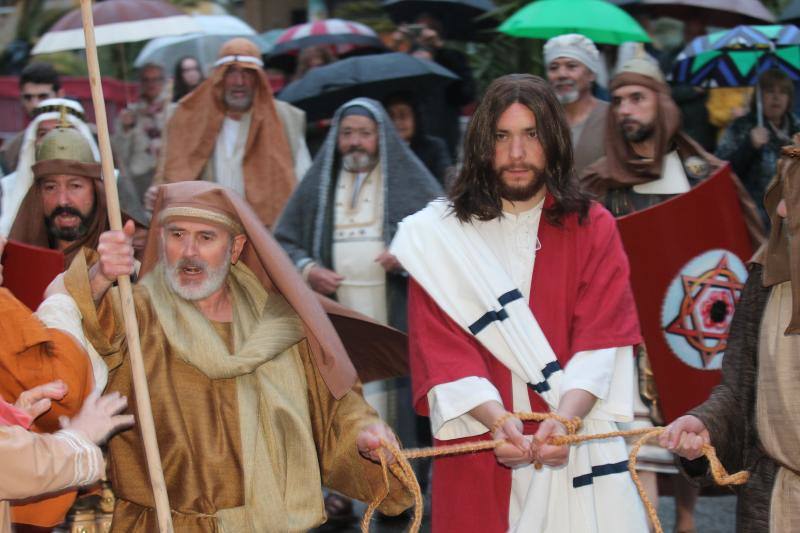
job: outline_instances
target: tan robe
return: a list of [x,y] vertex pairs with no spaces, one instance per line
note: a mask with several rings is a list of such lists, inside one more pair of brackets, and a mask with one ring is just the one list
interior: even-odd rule
[[[236,379],[211,379],[178,357],[171,348],[155,316],[147,291],[141,285],[134,288],[134,298],[160,453],[176,532],[222,532],[218,513],[245,505],[245,491]],[[369,500],[380,490],[382,483],[380,468],[358,454],[354,439],[362,427],[378,419],[355,388],[337,402],[325,386],[304,339],[284,353],[300,358],[304,375],[297,378],[306,384],[311,426],[323,484],[357,499]],[[118,435],[109,441],[110,461],[109,476],[118,499],[111,531],[157,531],[156,518],[140,435],[135,428]],[[110,367],[108,391],[117,391],[130,397],[133,393],[129,360],[113,295],[110,291],[96,309],[91,296],[84,256],[79,256],[65,276],[66,285],[82,313],[87,337]],[[289,482],[281,489],[285,500],[272,505],[283,505],[281,513],[275,513],[274,532],[305,531],[323,522],[325,514],[319,486],[297,486]],[[409,494],[401,490],[393,490],[381,510],[396,515],[410,504]],[[277,434],[278,438],[290,440],[298,436]],[[285,458],[271,458],[277,467]]]
[[104,468],[101,450],[80,433],[71,431],[60,431],[54,434],[38,434],[30,432],[20,427],[0,427],[0,455],[2,462],[0,469],[0,533],[11,533],[10,507],[9,500],[17,500],[54,492],[94,482],[100,478]]
[[770,533],[781,533],[800,530],[800,363],[797,358],[800,353],[800,336],[784,334],[792,314],[792,293],[791,282],[785,282],[773,287],[761,325],[758,360],[758,378],[756,390],[756,421],[759,438],[765,452],[782,466],[778,471],[772,493],[770,515]]

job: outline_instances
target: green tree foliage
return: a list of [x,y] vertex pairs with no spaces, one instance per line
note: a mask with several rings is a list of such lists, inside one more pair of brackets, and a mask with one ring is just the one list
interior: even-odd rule
[[[495,79],[506,74],[517,73],[528,73],[540,75],[543,73],[542,42],[538,40],[516,38],[497,32],[487,32],[488,38],[483,41],[466,46],[465,51],[468,55],[480,93]],[[494,0],[498,8],[485,16],[493,18],[500,24],[529,2],[525,0]]]

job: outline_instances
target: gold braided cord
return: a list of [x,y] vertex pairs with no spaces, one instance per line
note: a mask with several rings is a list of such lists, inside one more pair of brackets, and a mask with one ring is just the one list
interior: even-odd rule
[[[368,533],[373,514],[389,493],[389,470],[414,495],[414,515],[409,532],[418,533],[421,525],[423,510],[422,494],[416,478],[408,460],[429,457],[448,456],[492,450],[507,441],[500,439],[495,439],[471,443],[406,450],[402,450],[390,443],[383,441],[383,447],[378,452],[383,473],[385,487],[370,503],[361,522],[362,533]],[[663,533],[663,529],[654,506],[647,496],[635,468],[638,454],[642,446],[665,431],[664,427],[645,428],[588,435],[576,435],[581,423],[580,419],[566,419],[554,413],[516,413],[512,415],[522,420],[542,421],[546,419],[555,419],[562,423],[567,431],[567,435],[552,435],[547,440],[547,444],[556,446],[573,445],[593,440],[599,440],[617,437],[640,436],[631,449],[628,468],[648,516],[654,527],[655,533]],[[739,485],[745,483],[750,475],[745,470],[729,475],[719,460],[713,446],[707,444],[702,449],[703,454],[708,459],[713,479],[719,485]],[[389,465],[388,451],[395,461]],[[508,415],[504,415],[503,419],[507,421]]]

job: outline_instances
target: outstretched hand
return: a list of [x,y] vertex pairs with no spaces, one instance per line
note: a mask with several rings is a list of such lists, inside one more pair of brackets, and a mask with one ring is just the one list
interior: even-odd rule
[[102,444],[114,433],[122,429],[132,426],[134,422],[134,415],[119,415],[127,406],[127,398],[115,392],[101,396],[97,392],[93,392],[86,398],[80,411],[74,418],[61,417],[60,421],[62,428],[81,432],[90,440],[98,445]]

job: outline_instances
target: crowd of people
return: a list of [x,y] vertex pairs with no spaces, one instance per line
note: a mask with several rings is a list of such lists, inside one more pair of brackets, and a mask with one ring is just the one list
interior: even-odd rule
[[[465,54],[447,47],[437,21],[424,18],[395,35],[398,47],[451,69],[460,79],[429,93],[397,92],[381,100],[358,97],[331,111],[329,120],[307,125],[304,111],[274,97],[259,48],[243,37],[225,42],[209,71],[191,56],[177,61],[171,82],[161,64],[146,64],[138,70],[140,97],[116,117],[112,144],[116,176],[103,176],[96,139],[80,104],[64,95],[53,67],[32,62],[19,77],[21,103],[31,122],[2,148],[0,251],[6,239],[63,253],[63,271],[50,284],[38,309],[30,311],[8,289],[0,289],[0,449],[6,459],[0,469],[0,531],[43,531],[63,523],[80,493],[107,474],[114,496],[112,531],[157,531],[157,521],[140,430],[125,399],[133,393],[130,344],[123,331],[116,278],[130,276],[171,513],[176,531],[307,531],[329,520],[352,520],[351,498],[369,502],[384,486],[379,460],[383,445],[425,446],[498,439],[507,441],[490,453],[445,457],[417,467],[416,474],[430,498],[433,532],[647,532],[646,514],[627,469],[630,443],[617,437],[570,447],[547,440],[575,429],[565,420],[582,419],[582,435],[653,426],[663,421],[630,278],[630,265],[615,221],[692,192],[729,163],[740,215],[756,254],[730,329],[721,382],[704,404],[670,424],[658,443],[643,447],[637,465],[650,501],[658,502],[658,472],[675,480],[677,532],[692,532],[698,481],[710,477],[702,446],[713,443],[726,468],[751,470],[751,481],[739,492],[738,531],[794,531],[800,524],[800,487],[796,398],[800,369],[794,358],[800,308],[797,242],[798,118],[793,114],[795,87],[788,75],[774,68],[761,75],[749,109],[728,111],[728,124],[709,138],[694,138],[679,104],[685,87],[671,87],[658,59],[640,49],[624,57],[610,76],[603,52],[586,36],[566,33],[543,45],[544,77],[515,73],[495,79],[479,98]],[[388,341],[393,329],[407,334],[408,373],[362,384],[364,362],[350,357],[358,347]],[[401,514],[414,502],[408,488],[390,475],[388,496],[378,508],[383,518]],[[300,53],[295,79],[336,59],[333,49],[315,46]],[[117,179],[124,229],[110,232],[104,180]],[[350,309],[356,325],[343,329],[328,317],[335,305]],[[553,412],[561,418],[523,423],[514,412]],[[462,135],[461,112],[469,104],[477,104]]]

